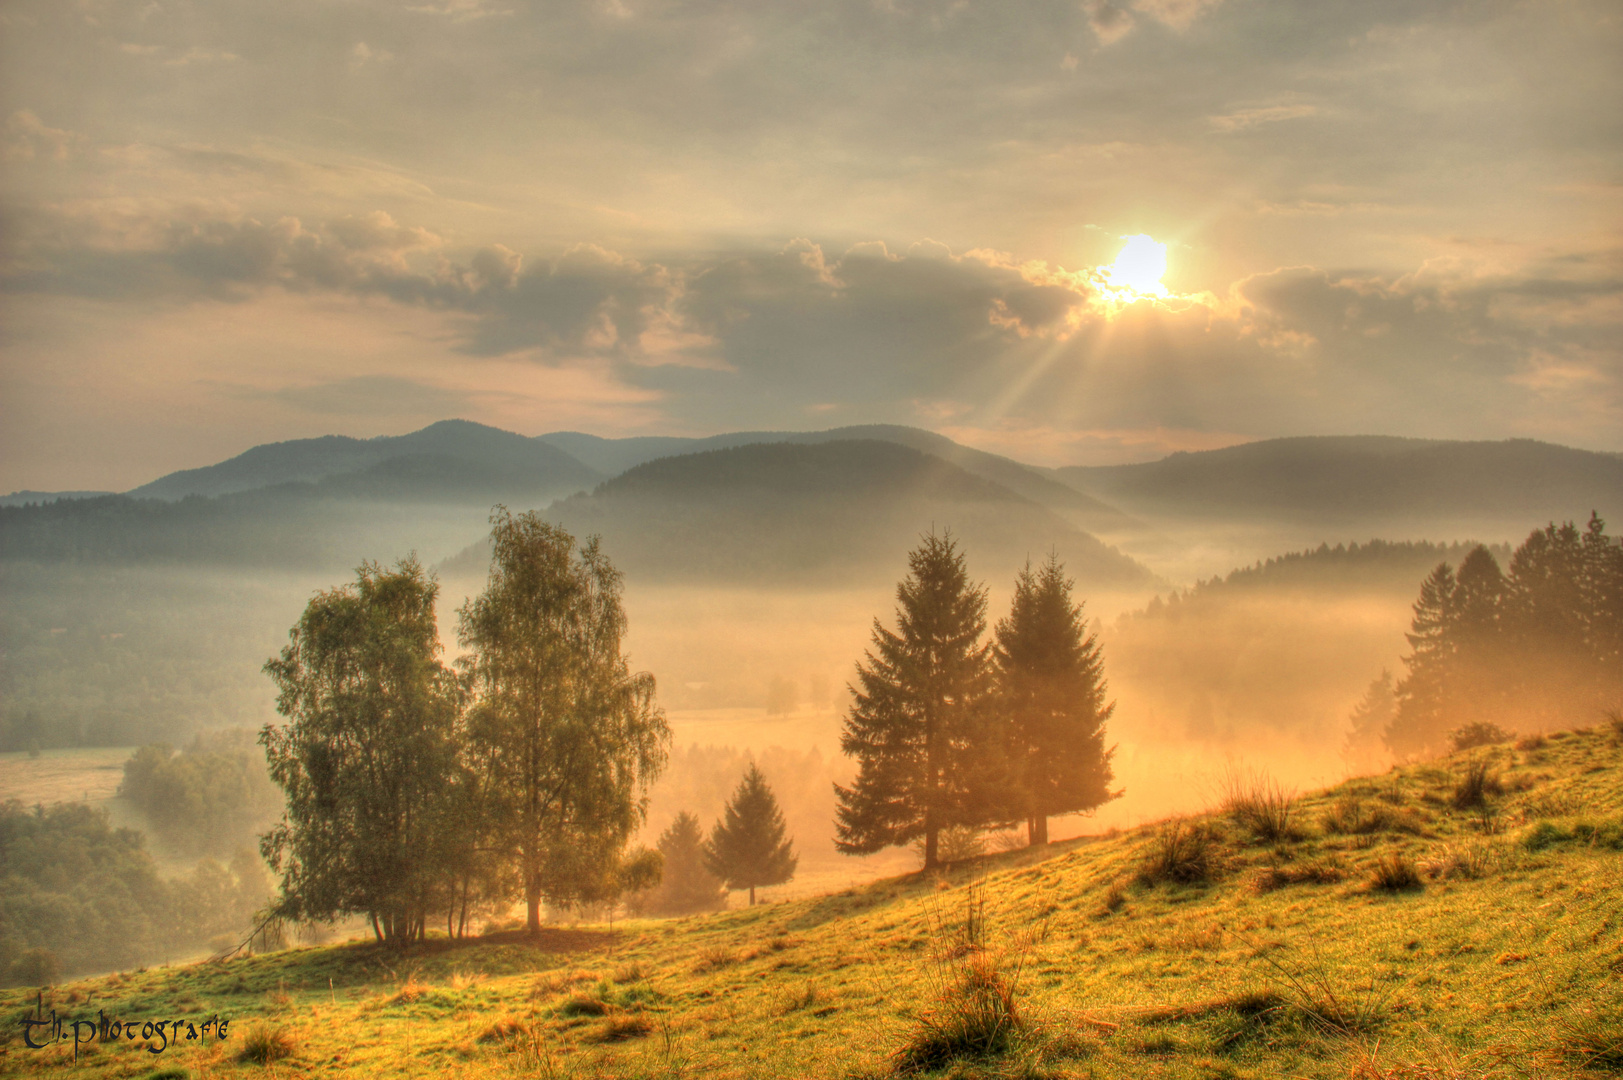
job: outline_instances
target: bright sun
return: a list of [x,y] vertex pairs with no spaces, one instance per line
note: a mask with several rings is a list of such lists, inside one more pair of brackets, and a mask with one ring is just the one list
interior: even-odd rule
[[1111,286],[1144,295],[1165,296],[1167,291],[1160,281],[1167,269],[1166,246],[1147,235],[1140,234],[1126,238],[1126,244],[1106,272]]

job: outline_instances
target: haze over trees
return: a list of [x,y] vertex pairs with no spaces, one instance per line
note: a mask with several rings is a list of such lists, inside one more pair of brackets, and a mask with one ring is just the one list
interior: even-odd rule
[[1604,523],[1596,514],[1581,531],[1571,522],[1534,531],[1512,555],[1508,574],[1486,548],[1476,547],[1455,568],[1441,562],[1424,581],[1414,607],[1405,674],[1396,687],[1397,710],[1383,734],[1387,748],[1401,758],[1443,749],[1451,732],[1468,724],[1489,724],[1512,730],[1537,730],[1592,721],[1623,702],[1623,547],[1605,534]]
[[699,819],[692,812],[682,811],[658,839],[656,846],[662,860],[660,881],[640,899],[641,909],[656,915],[681,915],[720,909],[726,904],[726,890],[723,882],[706,865],[705,838]]

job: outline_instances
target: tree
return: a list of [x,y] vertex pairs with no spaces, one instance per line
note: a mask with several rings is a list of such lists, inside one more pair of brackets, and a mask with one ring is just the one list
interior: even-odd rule
[[704,850],[706,868],[730,889],[748,889],[750,906],[754,905],[756,887],[785,883],[792,879],[798,862],[790,839],[786,838],[785,822],[773,792],[756,765],[752,762],[713,830]]
[[1120,795],[1110,791],[1112,750],[1104,746],[1104,727],[1115,706],[1106,702],[1101,647],[1095,635],[1087,633],[1082,604],[1072,602],[1073,581],[1065,576],[1062,564],[1054,554],[1035,572],[1029,562],[1017,578],[1010,615],[996,625],[997,706],[1003,723],[1011,773],[1010,808],[1026,820],[1030,846],[1047,844],[1049,816],[1089,811]]
[[723,882],[706,867],[705,839],[699,819],[691,812],[683,811],[659,837],[656,847],[663,859],[662,879],[645,901],[647,909],[654,914],[678,915],[719,909],[725,905],[726,895]]
[[282,880],[276,913],[289,920],[328,920],[343,914],[367,914],[379,939],[399,945],[421,938],[444,860],[443,847],[456,838],[443,818],[454,765],[458,701],[455,677],[442,666],[434,609],[439,586],[409,557],[390,571],[363,562],[353,584],[317,594],[290,632],[290,644],[264,667],[280,689],[276,709],[291,722],[285,726],[267,725],[260,734],[272,779],[285,790],[287,805],[282,819],[261,839],[261,851]]
[[1380,757],[1382,737],[1396,713],[1397,703],[1393,678],[1389,670],[1383,669],[1379,677],[1371,681],[1365,693],[1351,713],[1349,730],[1343,743],[1342,756],[1349,766],[1365,771],[1374,767]]
[[472,651],[460,661],[475,698],[468,720],[471,755],[485,775],[485,843],[516,867],[531,933],[539,931],[542,899],[559,906],[597,902],[646,880],[652,864],[647,855],[627,856],[625,847],[646,813],[646,789],[665,764],[669,733],[651,674],[632,672],[620,649],[627,622],[621,601],[622,579],[593,538],[580,546],[569,533],[531,512],[515,517],[499,506],[492,515],[493,557],[486,591],[460,609],[459,642]]
[[841,737],[842,751],[859,759],[859,772],[850,789],[837,785],[836,847],[845,853],[869,853],[924,836],[926,870],[938,865],[938,832],[951,825],[980,826],[997,817],[995,773],[1001,766],[988,726],[985,707],[992,687],[991,645],[980,642],[985,628],[986,590],[969,582],[963,558],[951,536],[930,533],[909,556],[909,574],[897,587],[897,633],[873,620],[873,646],[857,669],[858,685]]

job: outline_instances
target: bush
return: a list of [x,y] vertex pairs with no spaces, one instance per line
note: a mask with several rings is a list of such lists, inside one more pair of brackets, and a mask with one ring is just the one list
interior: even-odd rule
[[1207,882],[1218,866],[1217,835],[1209,825],[1180,819],[1172,819],[1162,824],[1152,840],[1138,873],[1139,881],[1148,884],[1167,881],[1183,884]]
[[1491,722],[1477,721],[1450,730],[1449,737],[1454,752],[1480,747],[1499,744],[1511,741],[1514,737],[1513,733]]
[[59,980],[60,968],[56,954],[50,948],[36,947],[23,950],[7,971],[7,984],[12,986],[45,987],[54,985]]
[[1295,838],[1292,823],[1296,795],[1262,773],[1243,774],[1232,769],[1223,780],[1222,810],[1237,824],[1249,831],[1256,840],[1271,843]]
[[1415,889],[1423,887],[1421,878],[1414,863],[1402,854],[1391,854],[1380,858],[1372,870],[1369,882],[1370,889],[1394,892]]

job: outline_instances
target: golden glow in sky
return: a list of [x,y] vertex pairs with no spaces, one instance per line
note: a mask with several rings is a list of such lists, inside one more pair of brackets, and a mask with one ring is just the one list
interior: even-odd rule
[[1105,270],[1106,279],[1113,288],[1141,295],[1163,297],[1167,295],[1167,290],[1160,280],[1167,270],[1166,246],[1147,235],[1141,234],[1126,238],[1126,243],[1111,266]]

